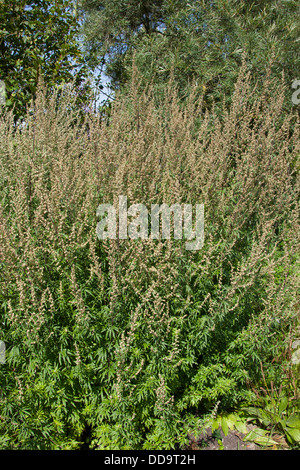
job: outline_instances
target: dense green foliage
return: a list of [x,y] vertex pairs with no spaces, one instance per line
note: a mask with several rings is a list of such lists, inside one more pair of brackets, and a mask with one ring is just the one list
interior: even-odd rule
[[[144,87],[153,81],[157,94],[162,91],[172,73],[183,97],[193,84],[198,83],[198,94],[204,94],[204,102],[210,109],[213,101],[221,103],[225,94],[226,100],[230,101],[242,61],[243,51],[248,55],[248,66],[254,81],[262,82],[265,74],[265,67],[272,56],[272,75],[280,81],[283,70],[287,83],[291,85],[296,78],[300,68],[299,42],[299,2],[295,0],[277,0],[272,2],[264,0],[244,2],[237,0],[196,1],[180,0],[161,0],[157,1],[141,0],[126,1],[112,0],[103,1],[93,0],[82,0],[80,4],[84,20],[84,34],[86,49],[91,65],[105,64],[105,71],[111,80],[112,88],[123,89],[132,77],[132,59],[135,55],[135,63],[143,77]],[[291,102],[288,98],[285,103],[286,109],[291,107]]]
[[[87,75],[78,40],[78,34],[79,26],[73,13],[73,1],[67,0],[34,0],[29,2],[25,0],[0,0],[0,79],[5,82],[7,96],[6,105],[10,110],[13,106],[16,119],[21,119],[26,113],[26,107],[35,95],[39,77],[43,78],[49,89],[72,80],[75,76],[78,87]],[[81,101],[85,96],[81,95]]]

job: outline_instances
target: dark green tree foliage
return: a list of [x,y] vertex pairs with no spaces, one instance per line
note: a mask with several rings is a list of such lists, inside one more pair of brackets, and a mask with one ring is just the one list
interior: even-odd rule
[[[84,26],[83,31],[86,39],[85,43],[91,65],[96,66],[99,64],[99,58],[101,58],[102,63],[106,61],[107,70],[109,75],[113,80],[116,86],[125,81],[126,74],[124,69],[123,60],[126,53],[131,51],[133,39],[159,32],[159,28],[162,24],[164,20],[166,8],[166,2],[163,0],[149,1],[139,1],[135,0],[131,1],[106,1],[100,2],[96,0],[83,0],[80,4],[82,13],[84,18]],[[108,61],[104,60],[107,55]]]
[[5,82],[7,97],[6,103],[8,107],[14,107],[16,119],[21,119],[25,113],[26,106],[35,95],[40,75],[49,89],[74,79],[75,74],[77,86],[83,80],[86,70],[84,66],[78,41],[78,25],[73,8],[73,1],[67,0],[34,0],[30,2],[23,0],[0,0],[0,78]]
[[[107,73],[115,90],[130,82],[133,54],[139,70],[143,75],[146,86],[152,80],[158,91],[164,87],[172,71],[182,95],[186,95],[191,81],[199,84],[199,92],[204,94],[206,103],[211,105],[213,101],[222,102],[224,95],[230,99],[242,59],[243,51],[247,53],[249,65],[254,81],[260,81],[265,74],[265,65],[272,56],[273,62],[272,73],[280,80],[283,69],[288,83],[296,79],[300,66],[300,56],[297,52],[299,33],[299,3],[295,1],[258,1],[242,2],[234,0],[199,1],[187,0],[175,1],[171,0],[149,1],[113,1],[82,0],[81,9],[84,15],[84,30],[86,49],[93,65],[105,60]],[[291,106],[290,98],[286,105]]]

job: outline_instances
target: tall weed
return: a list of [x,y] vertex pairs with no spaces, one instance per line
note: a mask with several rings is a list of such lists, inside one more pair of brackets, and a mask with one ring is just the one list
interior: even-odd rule
[[[48,97],[44,88],[40,87],[32,114],[29,109],[23,129],[15,130],[12,113],[2,116],[0,123],[0,304],[1,326],[0,339],[6,344],[6,363],[0,365],[0,446],[4,448],[39,449],[73,449],[81,446],[86,435],[91,447],[103,449],[168,449],[186,445],[188,431],[200,432],[207,419],[217,408],[231,408],[249,395],[247,383],[259,380],[261,362],[267,376],[280,383],[282,365],[274,360],[292,337],[299,337],[299,125],[295,116],[282,114],[285,87],[275,88],[267,76],[259,98],[255,98],[244,66],[241,71],[230,109],[224,107],[222,116],[202,112],[201,102],[191,94],[184,105],[178,100],[175,88],[170,84],[159,107],[152,91],[139,92],[137,76],[128,95],[115,101],[108,121],[89,112],[83,124],[77,121],[71,94]],[[205,239],[203,249],[194,252],[186,250],[184,240],[142,240],[120,239],[100,241],[96,236],[97,208],[101,203],[112,203],[118,208],[118,195],[128,196],[128,204],[143,203],[150,209],[153,203],[205,204]]]

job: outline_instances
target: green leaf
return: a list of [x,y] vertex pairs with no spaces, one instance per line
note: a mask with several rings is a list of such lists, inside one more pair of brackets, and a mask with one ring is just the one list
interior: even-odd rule
[[258,438],[260,437],[264,437],[267,433],[267,431],[260,428],[256,428],[256,429],[251,431],[245,436],[244,441],[253,441]]
[[295,415],[291,415],[286,421],[285,423],[288,427],[295,428],[299,429],[300,431],[300,419],[299,417]]
[[292,440],[293,441],[300,442],[300,430],[298,429],[287,429],[286,427],[285,432],[288,438],[290,437]]
[[243,411],[247,414],[251,416],[251,415],[255,417],[259,416],[259,412],[258,408],[252,407],[244,407],[246,408],[242,408],[242,412]]
[[267,437],[268,431],[264,430],[260,428],[256,428],[256,429],[249,432],[247,436],[245,436],[244,441],[250,441],[262,446],[270,446],[275,445],[278,443],[272,439],[268,436]]
[[212,426],[212,431],[214,431],[218,429],[221,423],[221,417],[218,417],[213,421]]
[[255,442],[255,443],[262,446],[270,446],[277,445],[278,443],[270,438],[266,436],[267,437],[259,437],[253,441]]
[[228,426],[227,422],[226,417],[223,416],[221,420],[221,424],[222,430],[225,436],[229,435],[228,434],[229,429]]
[[220,439],[217,440],[217,441],[219,445],[219,450],[224,450],[224,448],[223,441]]
[[[243,412],[244,410],[249,416],[258,420],[265,426],[269,425],[274,421],[274,417],[273,413],[263,410],[259,408],[251,407],[247,407],[249,408],[243,408]],[[276,418],[275,421],[277,421]]]
[[235,426],[237,430],[243,434],[246,434],[248,430],[247,429],[246,423],[241,421],[237,420]]
[[278,409],[279,414],[281,414],[287,407],[288,403],[288,399],[287,397],[283,397],[279,404]]
[[230,414],[226,416],[226,420],[228,428],[232,430],[232,428],[233,430],[235,426],[236,428],[237,420],[237,416],[234,414]]

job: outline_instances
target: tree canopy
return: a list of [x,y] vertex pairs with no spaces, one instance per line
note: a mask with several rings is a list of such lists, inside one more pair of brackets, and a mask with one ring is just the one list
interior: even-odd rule
[[86,71],[78,39],[79,25],[74,13],[72,0],[34,0],[29,2],[25,0],[0,0],[0,77],[5,83],[7,98],[6,103],[8,107],[14,106],[15,117],[20,119],[25,113],[26,106],[35,95],[36,88],[41,75],[45,83],[50,89],[54,86],[73,80],[75,75],[78,84],[83,80]]
[[163,88],[172,71],[182,95],[186,93],[192,81],[198,83],[200,92],[204,93],[206,102],[221,101],[224,95],[230,97],[245,52],[248,58],[248,65],[254,80],[260,81],[265,74],[265,66],[273,55],[272,75],[280,80],[283,69],[287,81],[292,83],[300,68],[300,57],[297,51],[299,39],[299,2],[292,0],[277,0],[273,2],[262,0],[243,2],[232,0],[199,1],[193,0],[132,0],[128,1],[108,0],[80,0],[79,5],[84,19],[83,26],[85,49],[91,65],[105,64],[105,70],[114,89],[121,89],[130,81],[132,74],[132,59],[135,54],[135,62],[146,83],[152,80],[158,91]]

